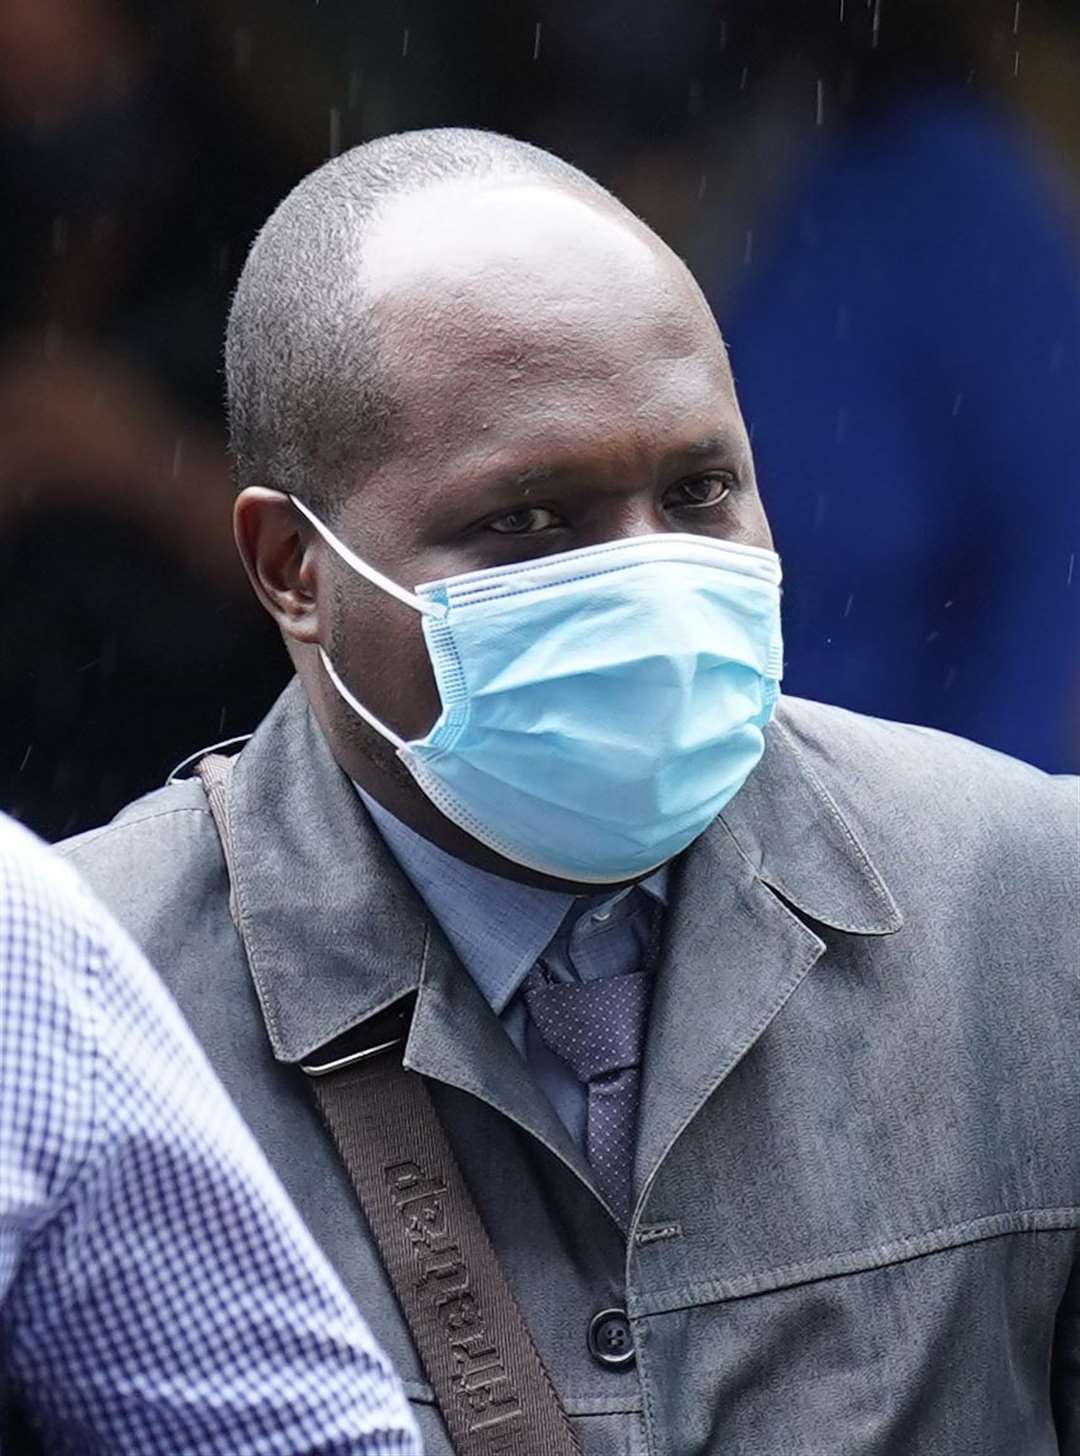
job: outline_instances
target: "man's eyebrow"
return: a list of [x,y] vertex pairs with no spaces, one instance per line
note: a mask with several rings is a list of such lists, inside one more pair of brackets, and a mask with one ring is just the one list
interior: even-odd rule
[[[486,498],[494,507],[506,500],[512,500],[520,494],[529,494],[533,487],[579,478],[582,466],[576,461],[539,461],[516,468],[496,470],[488,476],[479,471],[471,478],[478,498]],[[746,443],[738,430],[721,427],[710,434],[673,447],[664,454],[669,469],[674,462],[705,459],[718,456],[744,456]]]
[[494,498],[511,497],[520,492],[527,493],[535,485],[540,485],[573,474],[571,467],[545,462],[539,462],[517,469],[504,469],[487,476],[474,477],[475,485],[480,492]]
[[[511,490],[541,484],[567,476],[573,477],[579,473],[580,467],[575,463],[538,462],[529,466],[495,475],[486,484],[495,489]],[[706,457],[722,453],[742,452],[743,443],[737,431],[720,428],[714,432],[693,441],[673,447],[668,453],[669,458],[674,459]]]
[[568,467],[560,467],[551,463],[537,463],[502,478],[501,482],[511,486],[523,487],[545,482],[568,473]]
[[676,448],[671,453],[675,456],[698,458],[738,449],[740,442],[738,436],[734,432],[721,430]]

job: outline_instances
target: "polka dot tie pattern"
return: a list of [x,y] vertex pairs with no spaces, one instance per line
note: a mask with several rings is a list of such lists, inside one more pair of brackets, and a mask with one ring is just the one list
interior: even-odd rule
[[541,1037],[554,1054],[564,1061],[588,1090],[586,1152],[598,1188],[625,1227],[629,1220],[640,1083],[640,1068],[652,978],[647,972],[628,973],[580,984],[551,984],[537,968],[523,986],[528,1011]]

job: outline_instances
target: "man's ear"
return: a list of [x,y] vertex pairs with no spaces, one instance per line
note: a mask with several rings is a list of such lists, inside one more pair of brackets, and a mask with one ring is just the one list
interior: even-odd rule
[[304,519],[283,492],[261,487],[248,487],[239,494],[234,507],[234,536],[244,567],[259,600],[287,638],[298,643],[317,643],[322,641],[318,611],[320,551]]

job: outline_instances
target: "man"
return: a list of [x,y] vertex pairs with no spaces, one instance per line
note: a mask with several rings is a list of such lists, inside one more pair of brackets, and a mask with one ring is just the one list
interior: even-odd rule
[[169,999],[127,937],[100,911],[66,867],[12,821],[0,817],[0,1383],[7,1414],[20,1428],[13,1445],[9,1420],[3,1450],[21,1456],[38,1436],[49,1453],[313,1453],[416,1453],[419,1449],[406,1403],[390,1368],[279,1188]]
[[299,678],[237,758],[215,808],[230,842],[228,870],[200,782],[170,785],[67,850],[153,954],[294,1198],[404,1374],[430,1452],[452,1449],[389,1282],[300,1068],[325,1069],[346,1034],[376,1041],[383,1011],[416,994],[403,1064],[425,1082],[530,1332],[585,1453],[1080,1453],[1076,1231],[1080,1221],[1080,1079],[1077,1074],[1077,787],[956,740],[777,696],[779,576],[723,345],[695,283],[665,246],[598,186],[544,152],[484,133],[441,131],[384,138],[338,158],[305,180],[274,214],[252,249],[232,307],[226,363],[239,484],[235,533],[255,590],[280,627]]

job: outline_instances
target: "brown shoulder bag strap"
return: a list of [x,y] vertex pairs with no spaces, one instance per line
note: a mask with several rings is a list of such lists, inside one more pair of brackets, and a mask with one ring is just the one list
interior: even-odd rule
[[[509,1286],[422,1077],[403,1069],[400,1051],[403,1034],[390,1041],[379,1035],[359,1050],[348,1050],[348,1037],[338,1039],[341,1053],[318,1065],[305,1065],[319,1106],[363,1208],[458,1456],[581,1456],[581,1448]],[[210,754],[196,765],[221,840],[230,879],[230,908],[235,912],[232,893],[232,845],[225,793],[232,760]]]

